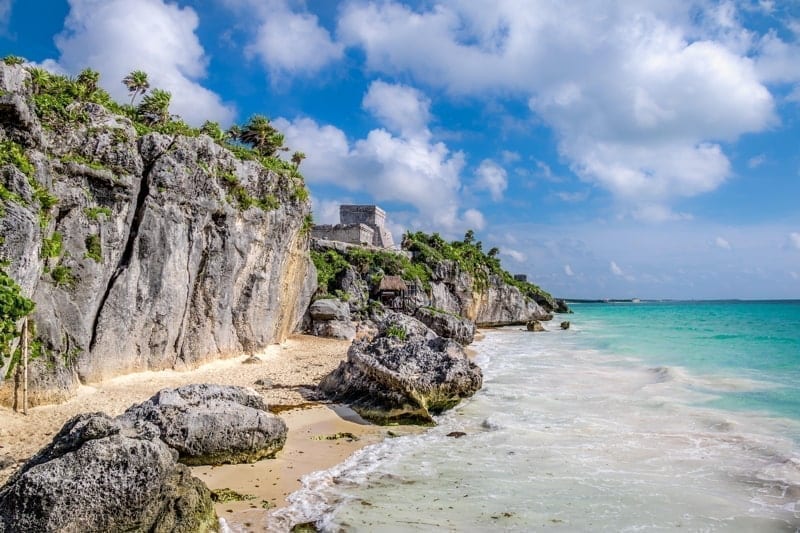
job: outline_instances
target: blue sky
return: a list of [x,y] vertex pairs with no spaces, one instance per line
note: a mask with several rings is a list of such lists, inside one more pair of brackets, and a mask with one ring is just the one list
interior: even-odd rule
[[148,71],[152,84],[173,91],[173,111],[196,125],[209,118],[228,124],[266,113],[286,135],[288,145],[309,155],[301,168],[310,184],[316,221],[334,222],[340,202],[377,203],[387,209],[396,238],[406,229],[436,231],[455,239],[471,227],[487,247],[499,246],[504,265],[563,297],[722,298],[800,298],[800,1],[598,1],[564,2],[529,0],[354,1],[235,0],[0,0],[0,54],[12,53],[56,71],[73,74],[88,66],[100,71],[103,85],[123,102],[128,96],[119,80],[134,68]]

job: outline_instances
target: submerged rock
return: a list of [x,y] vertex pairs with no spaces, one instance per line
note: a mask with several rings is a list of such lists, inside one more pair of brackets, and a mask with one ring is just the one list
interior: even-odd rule
[[266,404],[260,395],[251,389],[243,387],[202,384],[162,390],[147,401],[129,408],[121,417],[134,422],[140,420],[149,422],[158,428],[161,440],[179,452],[181,462],[191,465],[206,465],[253,462],[263,458],[272,456],[284,446],[288,428],[280,418],[268,412]]
[[563,330],[568,330],[570,327],[570,322],[568,321],[562,321],[560,324],[560,328]]
[[177,462],[178,454],[159,439],[159,429],[149,423],[121,418],[113,419],[102,413],[81,414],[67,422],[51,443],[21,467],[0,490],[0,532],[6,533],[27,531],[34,532],[58,531],[66,533],[124,531],[175,532],[196,532],[217,531],[218,523],[213,507],[210,492],[200,480],[192,477],[188,468]]
[[422,322],[437,334],[443,337],[451,339],[463,345],[468,345],[474,340],[475,330],[475,324],[472,322],[458,315],[430,307],[419,307],[413,315]]
[[532,320],[527,323],[526,326],[527,331],[538,332],[546,331],[543,325],[537,320]]
[[473,395],[482,385],[482,372],[467,356],[460,344],[448,339],[438,337],[422,323],[410,317],[396,313],[388,313],[380,325],[378,334],[372,341],[362,340],[354,342],[348,352],[348,359],[322,380],[319,387],[330,399],[348,404],[363,417],[379,424],[398,423],[434,424],[432,416],[457,405],[461,399]]

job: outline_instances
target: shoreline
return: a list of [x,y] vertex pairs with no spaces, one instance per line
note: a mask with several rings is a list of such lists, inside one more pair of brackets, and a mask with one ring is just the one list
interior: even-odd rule
[[290,336],[283,344],[270,346],[255,355],[258,361],[254,361],[248,354],[214,361],[188,371],[151,371],[119,376],[100,383],[81,386],[76,396],[63,403],[30,408],[28,416],[0,406],[0,485],[6,482],[19,466],[45,446],[69,419],[82,412],[103,411],[112,416],[118,415],[134,404],[146,400],[161,389],[196,383],[212,383],[251,387],[263,396],[270,408],[279,414],[289,428],[285,447],[272,459],[265,459],[252,464],[191,467],[192,473],[212,490],[227,488],[253,499],[215,503],[216,513],[237,531],[261,531],[267,514],[286,505],[285,497],[301,487],[300,477],[315,471],[328,469],[342,462],[360,448],[379,442],[386,437],[387,429],[365,421],[347,407],[308,399],[310,389],[345,359],[350,342],[298,334]]

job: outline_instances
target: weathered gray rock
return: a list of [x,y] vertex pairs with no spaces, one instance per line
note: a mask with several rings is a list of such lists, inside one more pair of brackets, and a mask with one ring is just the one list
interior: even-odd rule
[[188,468],[177,462],[178,454],[159,439],[157,428],[148,423],[110,418],[102,413],[81,414],[66,423],[50,444],[20,468],[0,490],[0,533],[59,531],[65,533],[122,531],[153,532],[194,532],[217,531],[218,525],[209,491],[201,481],[192,477]]
[[526,325],[527,332],[528,331],[535,332],[539,332],[546,331],[544,327],[539,320],[530,320]]
[[309,308],[309,313],[314,321],[345,320],[350,320],[350,311],[347,303],[335,298],[328,298],[314,301]]
[[452,339],[463,345],[468,345],[474,340],[475,330],[475,324],[464,318],[444,311],[428,307],[419,307],[414,314],[414,317],[418,319],[440,336]]
[[560,313],[572,314],[573,312],[569,307],[566,301],[562,299],[555,299],[556,306],[553,312]]
[[346,320],[329,320],[325,321],[313,322],[310,333],[316,336],[344,340],[353,340],[356,336],[356,326],[352,321]]
[[180,462],[191,465],[200,465],[253,462],[263,458],[272,456],[284,446],[288,428],[280,418],[268,412],[266,404],[258,393],[251,389],[242,387],[201,384],[162,390],[147,401],[129,408],[121,417],[132,422],[142,420],[153,424],[159,429],[161,440],[180,453]]
[[380,325],[380,333],[372,341],[362,340],[354,342],[348,352],[348,359],[320,382],[320,390],[334,401],[347,403],[362,416],[377,423],[403,423],[434,424],[432,416],[457,405],[463,398],[471,396],[482,386],[481,370],[468,358],[459,344],[451,340],[438,337],[420,322],[410,317],[389,312],[387,317]]
[[560,324],[560,328],[563,330],[568,330],[570,327],[570,322],[568,321],[562,321]]
[[472,321],[479,327],[489,327],[524,324],[533,319],[543,319],[547,314],[547,310],[533,299],[528,298],[516,287],[506,284],[499,276],[489,275],[486,283],[479,286],[471,274],[461,271],[453,261],[441,261],[435,268],[432,276],[430,306],[465,318]]
[[341,291],[346,295],[347,301],[351,315],[362,312],[366,308],[369,297],[369,288],[366,282],[351,265],[345,269],[337,278],[337,284],[341,287]]
[[[131,121],[92,103],[72,104],[88,120],[57,128],[42,128],[32,106],[25,68],[0,64],[0,138],[17,141],[36,170],[29,178],[10,165],[0,168],[0,178],[8,190],[26,202],[2,201],[0,261],[9,261],[5,270],[37,304],[32,318],[45,355],[32,364],[30,398],[32,405],[61,400],[73,393],[79,382],[93,382],[134,371],[190,368],[209,360],[256,350],[283,340],[296,329],[316,288],[316,274],[308,254],[308,238],[301,229],[311,205],[293,192],[300,184],[290,177],[278,175],[254,161],[242,161],[206,136],[188,137],[153,133],[138,137]],[[254,198],[272,197],[277,209],[242,208],[231,193],[232,182]],[[49,213],[42,212],[32,185],[42,188],[59,200]],[[41,257],[44,241],[59,236],[63,243],[52,257]],[[11,383],[0,381],[0,403],[9,403]],[[98,253],[89,254],[90,242]],[[41,229],[39,219],[49,220]]]

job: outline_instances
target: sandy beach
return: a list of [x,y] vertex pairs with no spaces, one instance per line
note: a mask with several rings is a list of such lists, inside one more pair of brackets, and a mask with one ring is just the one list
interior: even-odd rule
[[[258,362],[245,356],[211,362],[194,370],[182,372],[171,371],[147,372],[122,376],[101,383],[81,387],[77,396],[62,404],[31,408],[27,416],[0,406],[0,460],[23,462],[48,443],[67,420],[78,413],[101,411],[113,416],[121,413],[132,404],[146,400],[160,389],[194,383],[213,383],[253,387],[263,395],[271,409],[279,413],[289,427],[286,445],[276,458],[252,464],[193,468],[193,473],[214,490],[226,488],[248,496],[247,500],[216,503],[217,514],[238,530],[261,531],[265,510],[283,506],[287,495],[300,487],[300,478],[307,473],[332,467],[342,461],[359,448],[378,441],[385,436],[387,430],[367,423],[346,407],[321,403],[309,399],[308,390],[346,358],[349,342],[295,334],[283,344],[271,346],[255,356]],[[14,472],[16,465],[0,470],[0,484]]]

